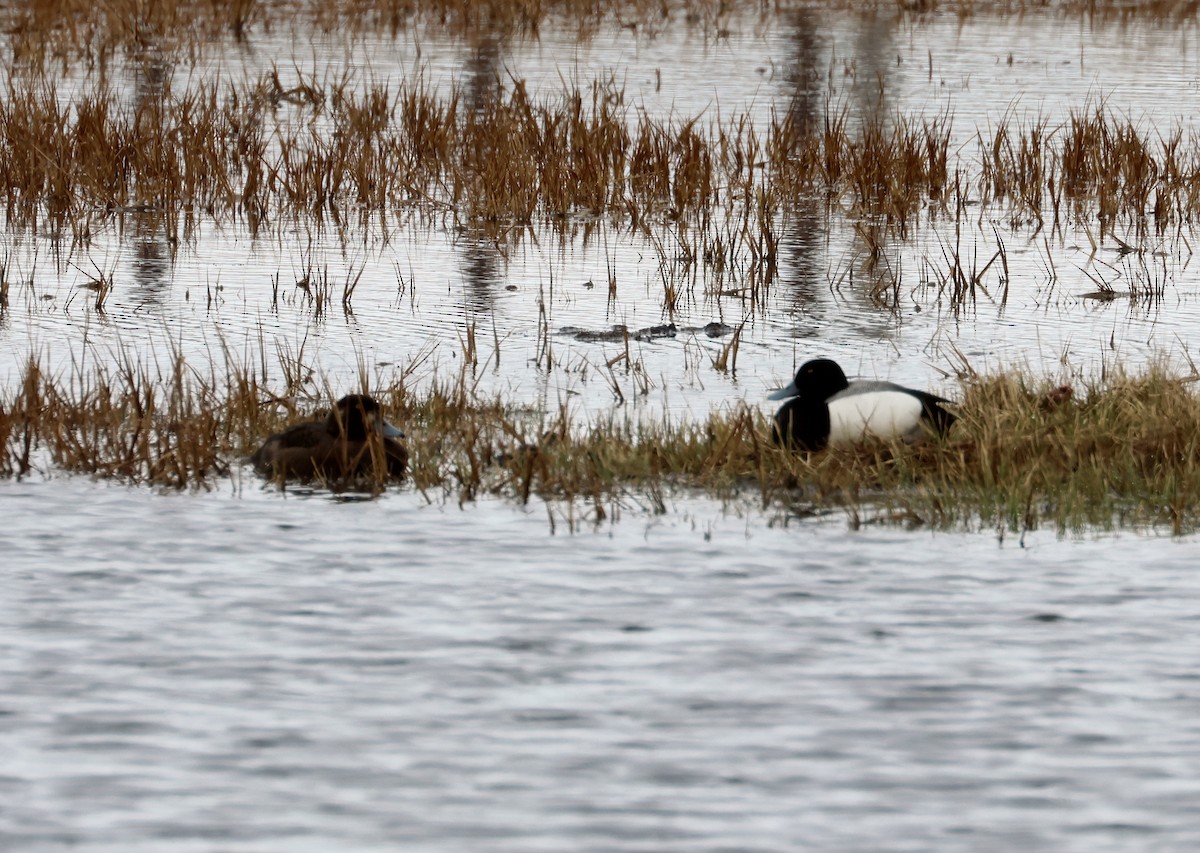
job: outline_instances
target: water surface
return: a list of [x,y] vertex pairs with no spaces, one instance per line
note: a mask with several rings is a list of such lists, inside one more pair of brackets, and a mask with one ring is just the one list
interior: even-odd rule
[[706,500],[670,499],[665,517],[634,516],[595,532],[553,535],[544,509],[486,501],[463,509],[429,505],[403,491],[366,504],[256,491],[171,496],[74,479],[0,485],[6,527],[0,638],[4,646],[0,839],[13,850],[289,849],[524,850],[1069,850],[1188,849],[1200,841],[1196,812],[1200,695],[1189,650],[1199,641],[1194,542],[1126,536],[1066,540],[1034,531],[1020,544],[988,535],[850,529],[842,517],[769,524],[756,512],[722,513]]

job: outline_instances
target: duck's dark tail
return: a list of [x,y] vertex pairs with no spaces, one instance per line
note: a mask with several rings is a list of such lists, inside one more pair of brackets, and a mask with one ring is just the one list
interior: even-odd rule
[[946,435],[953,423],[957,420],[957,416],[949,410],[943,407],[943,403],[953,405],[953,401],[928,393],[922,392],[918,395],[922,403],[924,418],[940,437]]

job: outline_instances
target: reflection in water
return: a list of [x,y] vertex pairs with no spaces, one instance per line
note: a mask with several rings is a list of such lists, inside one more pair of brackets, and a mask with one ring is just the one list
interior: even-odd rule
[[824,46],[818,34],[821,16],[813,9],[798,9],[791,14],[790,40],[794,51],[792,63],[784,76],[791,88],[791,98],[789,116],[801,134],[815,133],[820,130],[826,98],[820,56]]
[[[137,287],[140,302],[160,305],[164,292],[169,289],[171,264],[174,259],[171,240],[167,233],[163,215],[154,198],[139,199],[139,209],[133,213],[133,243],[132,276]],[[154,48],[147,48],[138,57],[138,61],[131,66],[134,77],[134,108],[138,114],[157,111],[166,94],[172,68],[161,52]]]
[[[895,17],[883,14],[863,14],[856,17],[853,60],[854,66],[850,89],[850,110],[851,126],[858,128],[861,134],[882,134],[886,139],[892,117],[887,112],[889,81],[894,65],[889,60],[892,55],[892,34],[895,24]],[[894,300],[899,271],[895,269],[888,250],[892,230],[887,220],[871,214],[858,221],[854,229],[855,241],[855,272],[860,278],[859,286],[851,288],[853,296],[860,299],[865,313],[854,315],[871,318],[867,325],[877,331],[891,327],[886,316],[873,309]]]
[[494,241],[481,234],[474,233],[465,235],[459,241],[461,256],[461,271],[465,286],[466,309],[471,314],[488,312],[493,309],[495,291],[504,277],[502,268],[503,256]]
[[854,73],[852,78],[851,91],[855,117],[861,125],[884,124],[890,119],[887,108],[890,76],[894,73],[893,48],[893,33],[897,20],[892,16],[881,13],[857,15],[856,22],[854,61]]
[[[819,336],[827,309],[823,301],[829,291],[824,279],[828,221],[823,202],[816,194],[810,193],[794,199],[790,214],[791,230],[780,243],[789,251],[791,263],[786,266],[788,279],[782,283],[791,297],[792,311],[800,321],[793,331],[797,337],[807,338]],[[785,78],[792,87],[789,116],[801,136],[819,132],[825,117],[825,98],[821,68],[822,42],[819,36],[820,15],[812,9],[799,9],[791,15],[793,60]]]
[[489,101],[500,93],[501,50],[502,44],[501,39],[496,33],[485,33],[479,35],[467,57],[463,71],[463,87],[467,94],[467,108],[473,112],[481,112]]
[[[831,254],[829,247],[829,213],[824,199],[815,192],[794,199],[789,214],[791,228],[783,241],[790,258],[786,284],[794,315],[800,319],[792,334],[799,339],[829,339],[829,323],[855,325],[856,334],[872,339],[887,335],[895,326],[891,317],[874,309],[873,294],[886,289],[894,274],[886,254],[887,229],[863,221],[853,231],[853,242],[845,253]],[[892,67],[885,57],[890,55],[895,17],[872,13],[853,17],[854,45],[849,104],[836,104],[825,78],[833,36],[825,37],[822,29],[829,26],[823,15],[812,9],[799,9],[790,14],[792,62],[786,77],[790,85],[789,118],[800,136],[821,135],[827,122],[838,120],[845,109],[853,127],[861,128],[885,126],[888,82]],[[830,290],[862,303],[865,310],[832,310]]]
[[134,214],[134,225],[132,275],[140,295],[145,302],[160,303],[163,293],[169,289],[171,265],[173,254],[162,224],[162,215],[156,214]]
[[138,109],[161,101],[166,89],[172,67],[160,51],[153,48],[148,48],[139,54],[137,61],[132,67],[134,78],[134,97],[135,105]]
[[[466,311],[471,314],[490,311],[494,304],[494,291],[503,277],[500,265],[501,256],[496,244],[481,233],[465,234],[459,242],[462,256],[461,269],[466,291]],[[495,32],[479,34],[464,66],[464,88],[467,94],[466,108],[473,113],[483,112],[489,102],[500,95],[501,39]]]

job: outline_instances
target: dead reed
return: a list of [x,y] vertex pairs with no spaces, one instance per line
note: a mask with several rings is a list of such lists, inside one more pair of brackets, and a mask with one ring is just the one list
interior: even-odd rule
[[[662,249],[666,309],[704,272],[715,292],[735,292],[760,304],[776,273],[780,235],[833,206],[856,221],[870,273],[890,240],[906,238],[921,218],[951,216],[959,229],[983,209],[1006,208],[1012,228],[1064,229],[1096,209],[1101,240],[1119,226],[1139,244],[1172,228],[1183,230],[1200,215],[1200,141],[1176,131],[1145,131],[1099,107],[1076,112],[1060,127],[1038,121],[1024,128],[1005,123],[979,142],[981,168],[950,151],[952,119],[890,116],[852,125],[845,111],[831,104],[815,127],[787,112],[758,127],[747,117],[656,117],[630,109],[622,88],[610,78],[535,99],[520,81],[469,94],[459,87],[435,92],[421,77],[395,85],[354,79],[304,77],[287,86],[276,71],[237,84],[201,80],[126,104],[102,84],[66,102],[51,75],[16,76],[0,107],[0,200],[8,229],[33,231],[86,247],[93,233],[133,215],[158,218],[171,245],[189,238],[199,218],[240,223],[254,235],[302,222],[316,230],[388,227],[393,220],[456,224],[497,242],[520,240],[532,227],[587,234],[599,220],[638,231]],[[959,239],[949,250],[937,278],[954,290],[956,305],[1004,253],[968,260]],[[880,301],[900,291],[897,272],[874,271]],[[349,309],[354,283],[341,284],[343,307]]]
[[[763,506],[798,513],[842,511],[854,519],[1019,532],[1047,524],[1057,529],[1163,525],[1176,532],[1195,530],[1200,520],[1200,433],[1200,399],[1191,383],[1155,366],[1140,376],[1115,375],[1086,387],[1056,387],[1016,373],[964,379],[956,426],[947,440],[911,446],[878,444],[811,455],[789,454],[771,445],[764,413],[741,404],[711,414],[704,422],[635,424],[619,416],[579,424],[566,408],[542,413],[472,395],[467,375],[414,394],[402,383],[369,389],[385,406],[389,419],[405,426],[411,457],[409,486],[432,500],[469,501],[490,493],[523,502],[536,498],[568,506],[580,521],[602,522],[634,507],[661,507],[666,493],[683,488],[723,498],[754,496]],[[127,357],[111,369],[79,366],[57,377],[31,358],[18,381],[0,394],[0,475],[17,478],[63,470],[176,489],[215,486],[242,471],[241,460],[263,437],[302,414],[287,388],[274,388],[245,363],[226,372],[198,371],[176,354],[158,365]],[[318,400],[303,409],[319,411]]]

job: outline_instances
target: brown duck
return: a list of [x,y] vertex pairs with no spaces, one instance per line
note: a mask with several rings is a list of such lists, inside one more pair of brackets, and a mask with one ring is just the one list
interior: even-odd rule
[[277,480],[344,480],[386,471],[388,478],[404,477],[408,459],[407,449],[397,440],[405,434],[384,420],[379,403],[370,396],[357,394],[341,397],[325,419],[296,424],[269,437],[250,458],[258,474]]

